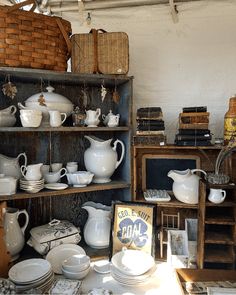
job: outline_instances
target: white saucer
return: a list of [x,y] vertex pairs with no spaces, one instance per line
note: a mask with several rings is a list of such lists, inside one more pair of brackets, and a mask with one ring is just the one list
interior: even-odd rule
[[73,187],[86,187],[88,185],[83,184],[85,185],[79,184],[74,184]]
[[62,183],[47,183],[49,184],[45,184],[44,187],[48,189],[55,190],[63,190],[67,188],[68,186],[68,184]]

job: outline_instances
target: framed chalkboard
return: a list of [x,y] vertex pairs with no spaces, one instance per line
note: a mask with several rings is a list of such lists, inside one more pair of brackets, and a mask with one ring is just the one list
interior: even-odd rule
[[172,191],[172,186],[173,180],[167,176],[168,172],[171,170],[182,170],[200,168],[200,157],[195,155],[167,155],[169,154],[161,155],[145,154],[142,158],[142,190],[153,189]]

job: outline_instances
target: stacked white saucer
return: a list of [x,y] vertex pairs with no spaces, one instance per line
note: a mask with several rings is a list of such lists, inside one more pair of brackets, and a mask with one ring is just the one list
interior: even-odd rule
[[15,285],[17,293],[23,293],[31,289],[36,289],[40,290],[43,294],[50,288],[54,281],[54,274],[51,265],[47,260],[39,258],[34,259],[28,259],[20,262],[16,264],[10,269],[8,274],[10,279]]
[[43,189],[44,187],[44,178],[43,178],[39,180],[26,180],[25,178],[21,178],[20,181],[20,189],[21,189],[28,192],[29,193],[36,193]]
[[156,270],[156,266],[154,258],[146,252],[139,250],[124,249],[116,254],[112,257],[111,263],[112,261],[111,270],[111,276],[118,282],[124,285],[129,286],[134,286],[143,284],[147,282],[147,281],[152,275]]

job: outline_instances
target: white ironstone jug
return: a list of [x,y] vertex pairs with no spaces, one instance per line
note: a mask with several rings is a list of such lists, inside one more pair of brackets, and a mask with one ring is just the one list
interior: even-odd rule
[[[23,249],[25,242],[24,233],[29,221],[29,216],[26,210],[20,210],[16,208],[6,208],[4,214],[4,222],[5,240],[6,246],[8,251],[9,251],[13,261],[17,259],[21,250]],[[21,228],[18,222],[18,218],[20,214],[24,214],[26,218],[25,224]]]
[[[111,147],[111,143],[112,139],[106,140],[102,140],[93,136],[85,136],[90,142],[91,146],[85,151],[84,156],[84,161],[86,169],[94,174],[93,183],[106,183],[111,181],[110,177],[112,176],[115,170],[120,164],[124,156],[125,148],[123,142],[117,139],[113,144],[113,147]],[[118,156],[116,151],[118,142],[122,148],[121,155],[119,161],[117,161]]]
[[206,172],[200,169],[187,169],[182,171],[178,170],[170,170],[168,173],[168,177],[172,178],[174,180],[172,189],[175,197],[180,201],[184,203],[191,204],[196,204],[198,203],[199,195],[199,181],[200,177],[194,173],[198,171],[204,173],[206,176]]
[[20,157],[23,156],[24,160],[24,164],[26,167],[27,163],[27,158],[25,153],[20,153],[16,158],[8,157],[4,155],[0,154],[0,173],[5,175],[14,177],[18,179],[21,177],[21,171],[20,167],[19,162]]
[[90,201],[83,204],[82,207],[84,209],[88,212],[88,218],[83,231],[86,244],[90,246],[91,248],[100,249],[107,248],[109,245],[110,234],[111,220],[111,207],[98,203],[90,202]]

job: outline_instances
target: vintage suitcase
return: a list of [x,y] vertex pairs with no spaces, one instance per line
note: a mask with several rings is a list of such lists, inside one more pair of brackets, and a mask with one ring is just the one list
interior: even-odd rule
[[106,32],[103,30],[98,30],[92,29],[90,33],[86,34],[75,34],[71,37],[72,45],[72,57],[71,55],[72,72],[89,74],[93,73],[112,74],[127,74],[129,69],[129,48],[128,35],[123,32]]

